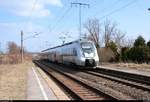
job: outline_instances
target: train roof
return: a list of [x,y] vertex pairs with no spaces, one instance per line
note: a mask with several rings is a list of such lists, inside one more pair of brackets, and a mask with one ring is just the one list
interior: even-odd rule
[[46,49],[40,52],[44,52],[52,49],[58,48],[63,46],[72,44],[73,43],[85,41],[87,42],[88,41],[89,43],[89,40],[85,39],[82,39],[74,41],[67,43],[66,43],[62,45],[57,46],[50,48]]

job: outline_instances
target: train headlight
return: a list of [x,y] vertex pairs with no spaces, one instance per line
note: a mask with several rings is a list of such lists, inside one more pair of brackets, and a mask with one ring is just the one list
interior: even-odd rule
[[95,52],[93,53],[94,57],[96,56]]
[[82,57],[85,57],[85,55],[83,51],[82,53]]

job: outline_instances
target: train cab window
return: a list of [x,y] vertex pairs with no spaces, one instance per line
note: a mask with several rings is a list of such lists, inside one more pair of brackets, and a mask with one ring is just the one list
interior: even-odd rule
[[82,42],[84,43],[81,43],[82,50],[85,52],[90,53],[94,51],[94,48],[92,43],[86,42]]
[[77,56],[77,51],[74,47],[73,49],[73,55],[76,56]]

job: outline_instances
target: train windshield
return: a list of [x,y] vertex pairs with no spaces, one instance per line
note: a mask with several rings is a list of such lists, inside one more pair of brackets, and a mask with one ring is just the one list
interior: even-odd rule
[[83,42],[82,41],[81,46],[84,52],[91,53],[93,52],[94,48],[92,43],[87,42]]

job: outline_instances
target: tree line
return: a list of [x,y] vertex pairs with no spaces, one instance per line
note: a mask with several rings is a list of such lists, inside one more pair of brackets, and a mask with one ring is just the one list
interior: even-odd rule
[[[0,55],[0,64],[16,64],[21,63],[21,47],[16,44],[15,42],[9,41],[7,44],[7,50],[4,54],[4,52],[0,51],[1,52]],[[28,58],[29,60],[29,56],[31,60],[31,55],[24,49],[23,48],[24,58],[25,59],[26,59]]]
[[106,48],[111,48],[115,55],[115,59],[114,59],[111,61],[120,62],[120,61],[127,62],[144,63],[149,63],[150,61],[150,39],[147,43],[145,40],[140,34],[137,39],[134,40],[130,38],[126,37],[126,32],[121,31],[118,27],[116,23],[109,20],[107,20],[102,23],[97,19],[95,18],[93,19],[88,19],[84,26],[87,32],[85,34],[86,37],[94,42],[97,49],[101,48],[103,46]]
[[134,43],[133,47],[129,48],[130,47],[123,47],[121,52],[122,52],[121,56],[120,56],[122,60],[122,61],[126,62],[131,61],[137,63],[145,63],[143,62],[149,63],[150,61],[150,40],[146,43],[144,38],[141,36],[139,36],[134,42]]

